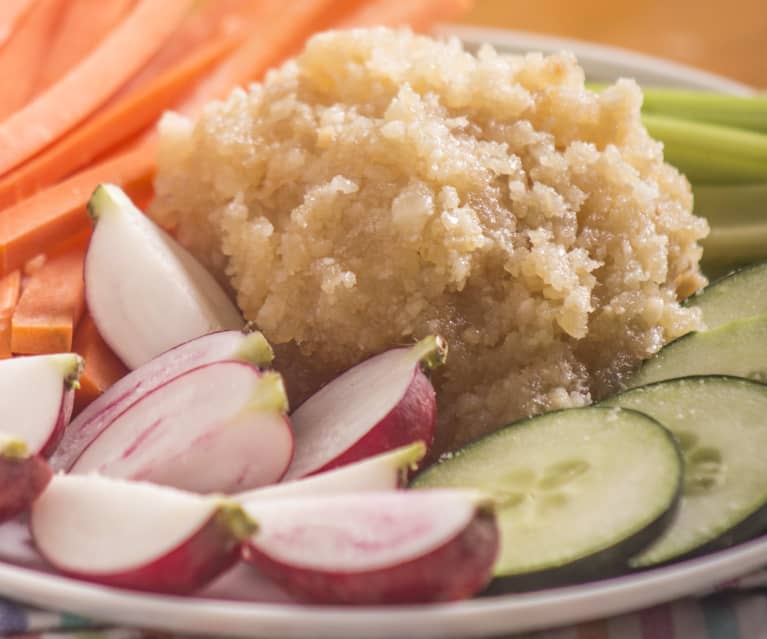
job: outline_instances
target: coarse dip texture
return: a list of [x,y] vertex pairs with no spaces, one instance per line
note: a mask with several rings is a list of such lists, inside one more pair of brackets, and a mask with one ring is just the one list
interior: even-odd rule
[[707,224],[691,214],[692,196],[687,180],[663,160],[662,145],[651,139],[640,121],[641,92],[633,81],[621,81],[597,95],[584,87],[584,74],[571,54],[505,56],[487,46],[473,56],[457,40],[439,41],[403,30],[382,29],[329,32],[312,37],[301,54],[247,90],[235,90],[224,103],[211,103],[197,123],[167,115],[161,126],[161,148],[152,216],[176,231],[179,239],[233,287],[242,310],[278,348],[278,363],[292,372],[294,405],[334,374],[377,352],[432,334],[444,334],[451,347],[447,365],[435,378],[440,406],[438,449],[446,450],[519,417],[551,409],[581,405],[614,389],[626,372],[670,340],[700,326],[700,315],[677,302],[705,283],[697,268]]

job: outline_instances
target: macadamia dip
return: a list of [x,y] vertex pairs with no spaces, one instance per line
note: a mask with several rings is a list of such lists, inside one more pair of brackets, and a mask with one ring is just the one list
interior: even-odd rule
[[650,138],[640,121],[641,91],[633,81],[622,80],[598,94],[584,88],[584,74],[572,54],[507,56],[485,46],[475,55],[464,50],[458,40],[439,41],[404,30],[379,29],[330,32],[312,37],[301,54],[246,90],[236,89],[225,102],[211,103],[197,123],[170,114],[163,119],[154,216],[234,289],[241,308],[277,348],[277,367],[295,373],[291,390],[294,406],[332,376],[371,355],[431,334],[442,334],[451,346],[447,364],[434,378],[439,400],[438,449],[447,450],[522,416],[586,403],[615,389],[622,376],[669,341],[700,326],[700,315],[677,301],[705,284],[697,266],[707,222],[692,215],[692,195],[686,178],[663,161],[662,145]]

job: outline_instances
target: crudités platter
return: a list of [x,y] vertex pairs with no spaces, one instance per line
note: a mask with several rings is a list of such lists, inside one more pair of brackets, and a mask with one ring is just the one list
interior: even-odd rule
[[[18,563],[0,562],[0,593],[35,605],[74,612],[108,622],[182,632],[204,633],[214,636],[283,637],[452,637],[485,636],[556,626],[613,615],[704,591],[767,563],[767,539],[761,538],[703,557],[623,577],[528,593],[483,596],[459,603],[378,608],[360,607],[307,606],[295,603],[265,583],[249,583],[250,600],[238,600],[239,569],[208,587],[201,595],[190,598],[139,594],[85,583],[56,575],[25,563],[21,556]],[[750,88],[710,74],[649,57],[590,44],[506,31],[445,27],[439,32],[460,36],[470,47],[486,42],[506,52],[571,50],[577,55],[591,82],[609,81],[619,77],[634,77],[639,83],[711,90],[732,94],[749,94]]]

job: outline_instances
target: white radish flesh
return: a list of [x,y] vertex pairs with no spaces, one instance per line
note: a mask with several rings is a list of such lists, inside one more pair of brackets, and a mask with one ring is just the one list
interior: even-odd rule
[[107,426],[130,406],[150,392],[181,374],[199,366],[223,360],[239,360],[262,366],[269,364],[273,356],[270,346],[261,333],[256,331],[247,333],[238,330],[216,332],[191,340],[163,353],[120,379],[79,414],[68,427],[50,461],[54,470],[69,470],[79,455]]
[[0,361],[0,427],[5,434],[18,437],[24,441],[30,454],[40,454],[46,456],[52,453],[71,415],[73,400],[73,388],[82,372],[83,360],[75,353],[19,357]]
[[252,500],[256,500],[315,495],[326,495],[393,490],[404,487],[409,472],[422,460],[426,453],[426,447],[421,441],[416,443],[357,462],[305,478],[267,486],[240,493],[235,497],[242,503]]
[[168,349],[190,339],[218,330],[241,328],[244,323],[238,310],[218,283],[186,250],[143,214],[117,186],[106,184],[97,187],[87,207],[96,225],[85,259],[85,285],[88,308],[100,333],[113,350],[128,367],[136,368]]
[[229,361],[209,364],[180,375],[146,395],[121,414],[84,451],[71,468],[72,473],[82,474],[95,471],[103,475],[149,481],[201,493],[214,492],[228,493],[272,483],[280,479],[292,458],[293,438],[285,412],[287,405],[281,378],[277,373],[262,373],[256,368],[241,362]]
[[317,603],[352,603],[356,604],[403,603],[450,600],[469,596],[485,586],[490,578],[498,546],[498,533],[493,516],[486,511],[476,494],[446,490],[426,493],[402,491],[274,500],[246,503],[246,511],[260,522],[259,533],[248,540],[244,549],[244,558],[295,596]]
[[436,403],[434,390],[420,366],[429,368],[441,364],[446,356],[446,345],[440,337],[429,337],[410,348],[394,349],[369,359],[342,374],[303,403],[291,416],[296,438],[296,453],[285,478],[292,480],[356,461],[419,439],[430,445],[433,439],[436,419]]
[[34,506],[30,518],[30,528],[38,550],[56,568],[69,575],[105,584],[163,592],[190,592],[205,584],[230,567],[237,557],[240,538],[255,531],[255,526],[236,505],[216,497],[203,497],[147,483],[126,482],[93,475],[87,476],[57,475]]

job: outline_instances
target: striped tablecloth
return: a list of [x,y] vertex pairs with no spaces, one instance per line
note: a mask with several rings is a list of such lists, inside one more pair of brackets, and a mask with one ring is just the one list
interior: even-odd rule
[[[767,639],[767,569],[750,575],[728,584],[726,589],[702,598],[681,600],[637,612],[569,627],[524,634],[507,636],[523,639]],[[156,631],[107,627],[102,624],[71,614],[39,610],[0,598],[0,636],[33,639],[175,639],[173,635]]]

